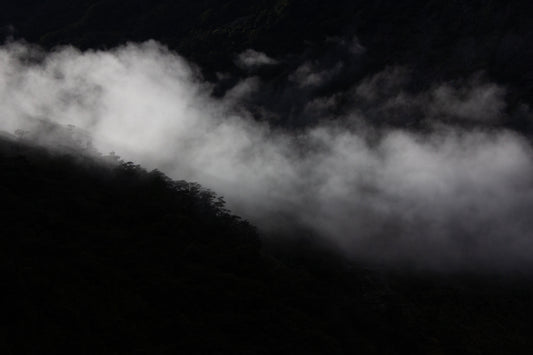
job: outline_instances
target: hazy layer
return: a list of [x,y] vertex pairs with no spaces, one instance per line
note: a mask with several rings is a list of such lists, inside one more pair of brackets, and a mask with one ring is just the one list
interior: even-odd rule
[[[174,178],[196,181],[224,196],[233,211],[249,219],[268,234],[307,230],[352,256],[369,262],[410,264],[425,268],[530,268],[533,249],[533,220],[530,215],[533,205],[533,158],[531,145],[526,138],[506,130],[486,127],[504,117],[504,88],[474,76],[463,83],[437,83],[428,93],[410,94],[401,89],[406,73],[402,68],[391,68],[353,85],[342,97],[350,100],[350,111],[334,118],[330,115],[340,95],[323,96],[305,103],[302,111],[319,118],[321,123],[294,133],[254,121],[243,103],[249,95],[260,95],[262,82],[254,77],[241,81],[220,100],[210,97],[211,86],[203,81],[194,67],[155,42],[131,45],[104,52],[81,52],[67,47],[52,53],[43,53],[20,43],[0,48],[0,129],[12,132],[18,129],[33,130],[41,119],[73,125],[88,131],[93,137],[96,148],[103,153],[113,151],[148,168],[159,168]],[[332,63],[330,69],[315,71],[312,63],[303,63],[289,78],[297,88],[316,86],[342,71],[342,64]],[[404,116],[423,114],[430,128],[423,131],[371,126],[372,117],[394,118],[399,112]],[[249,66],[274,65],[278,61],[254,50],[238,56],[238,64]],[[467,129],[457,122],[476,122]]]

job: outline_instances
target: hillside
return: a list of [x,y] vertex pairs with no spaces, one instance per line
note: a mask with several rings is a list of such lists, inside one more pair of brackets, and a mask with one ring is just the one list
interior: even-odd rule
[[8,354],[57,353],[101,354],[182,353],[275,354],[286,353],[347,354],[361,351],[368,354],[469,353],[499,354],[503,352],[526,353],[533,345],[530,338],[533,291],[527,278],[396,273],[388,271],[369,270],[342,262],[336,256],[305,243],[285,243],[283,247],[261,243],[254,228],[225,210],[222,200],[197,184],[171,180],[157,171],[148,172],[133,163],[125,163],[112,156],[98,158],[82,154],[53,153],[9,138],[0,140],[0,187],[2,194],[1,268],[4,274],[3,329],[2,352]]
[[[209,78],[216,80],[215,72],[236,72],[233,62],[237,54],[250,48],[265,52],[274,57],[309,55],[317,51],[323,54],[327,47],[323,45],[328,38],[350,38],[355,35],[367,52],[357,71],[349,74],[352,81],[381,70],[388,65],[404,65],[415,69],[419,90],[435,80],[451,80],[480,71],[487,72],[491,79],[511,87],[512,101],[525,100],[530,103],[533,95],[532,51],[533,27],[530,20],[533,10],[530,1],[475,1],[467,3],[436,0],[430,1],[336,1],[328,4],[318,1],[289,0],[269,1],[215,1],[209,0],[196,2],[159,0],[155,1],[90,0],[78,1],[51,0],[47,1],[26,0],[4,5],[0,20],[2,38],[22,39],[48,47],[70,44],[83,49],[112,47],[128,41],[138,42],[153,39],[160,41],[201,66]],[[262,73],[271,81],[293,69],[289,59],[273,72]]]

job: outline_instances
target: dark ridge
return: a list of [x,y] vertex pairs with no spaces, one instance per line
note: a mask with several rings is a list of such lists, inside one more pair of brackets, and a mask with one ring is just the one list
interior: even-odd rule
[[[155,38],[203,67],[207,76],[213,80],[217,71],[239,72],[232,62],[236,54],[250,47],[277,57],[301,53],[312,44],[319,44],[332,37],[350,38],[355,35],[367,50],[362,70],[355,70],[350,76],[352,80],[381,70],[388,65],[405,65],[417,70],[415,85],[423,87],[437,80],[453,80],[481,71],[487,73],[491,79],[510,87],[509,100],[530,102],[533,95],[533,50],[530,44],[533,39],[532,4],[527,0],[501,1],[472,1],[468,2],[435,0],[429,1],[412,0],[402,1],[337,1],[328,3],[302,0],[254,1],[234,0],[230,1],[108,0],[49,1],[23,0],[3,5],[0,17],[0,38],[22,38],[49,48],[69,43],[83,49],[113,47],[128,41],[137,42]],[[271,80],[288,68],[283,64],[277,70],[262,73]]]
[[506,278],[462,275],[428,275],[374,271],[348,264],[320,249],[299,240],[271,245],[267,240],[262,243],[255,229],[225,209],[223,200],[197,184],[172,180],[156,170],[149,172],[131,162],[122,162],[117,157],[73,152],[54,152],[32,146],[4,133],[0,139],[0,190],[2,194],[0,252],[3,293],[0,350],[5,354],[63,353],[90,354],[293,354],[297,353],[320,354],[417,354],[438,353],[499,354],[503,353],[526,354],[533,347],[531,322],[533,289],[529,280],[521,277]]

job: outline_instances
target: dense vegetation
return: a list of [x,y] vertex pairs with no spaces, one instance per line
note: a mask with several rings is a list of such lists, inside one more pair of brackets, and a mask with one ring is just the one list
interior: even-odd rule
[[533,290],[526,279],[412,274],[365,270],[302,242],[276,247],[260,240],[254,228],[225,210],[223,201],[197,184],[171,180],[158,171],[149,172],[132,163],[123,162],[112,156],[98,157],[77,153],[53,153],[10,138],[0,140],[0,189],[2,193],[2,232],[0,242],[0,266],[3,276],[2,330],[1,351],[6,354],[55,353],[104,354],[167,353],[273,354],[286,353],[348,354],[357,353],[526,353],[533,345],[530,335]]
[[[215,72],[237,70],[233,65],[234,55],[250,47],[277,56],[296,54],[311,47],[320,52],[320,45],[327,37],[356,35],[367,50],[364,67],[353,75],[362,76],[380,70],[387,65],[408,65],[418,72],[418,85],[424,85],[438,79],[453,79],[479,71],[486,71],[492,79],[510,86],[512,100],[530,100],[533,96],[532,71],[533,51],[530,44],[533,39],[533,26],[530,20],[533,10],[531,2],[526,0],[502,1],[426,1],[414,0],[400,1],[340,1],[330,2],[299,0],[255,1],[233,0],[229,1],[109,0],[48,1],[23,0],[4,4],[0,16],[0,33],[3,38],[20,38],[49,47],[64,44],[71,44],[81,48],[104,48],[118,45],[128,41],[159,40],[202,66],[207,74],[213,78]],[[273,72],[264,73],[272,79],[290,68],[290,60]]]

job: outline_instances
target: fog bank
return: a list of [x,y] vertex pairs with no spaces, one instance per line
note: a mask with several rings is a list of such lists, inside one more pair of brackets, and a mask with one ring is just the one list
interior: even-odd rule
[[[254,120],[245,103],[249,95],[261,95],[262,82],[253,76],[241,81],[222,97],[215,99],[210,95],[213,85],[204,81],[195,66],[154,41],[141,44],[131,44],[108,51],[79,51],[68,46],[49,54],[19,42],[0,47],[0,129],[10,132],[35,129],[42,120],[75,126],[91,134],[96,149],[103,153],[114,151],[124,159],[137,162],[149,169],[159,168],[173,178],[196,181],[225,197],[231,210],[258,225],[265,235],[308,231],[351,257],[370,263],[404,265],[436,269],[530,269],[533,250],[533,220],[530,216],[533,206],[533,152],[529,138],[493,125],[505,116],[505,88],[485,80],[476,73],[461,83],[436,83],[428,92],[412,94],[402,88],[407,73],[403,68],[391,68],[357,83],[343,93],[320,97],[304,103],[301,111],[320,118],[320,123],[292,131]],[[321,85],[327,72],[330,77],[342,71],[342,65],[333,63],[330,71],[320,68],[320,76],[313,72],[313,65],[303,63],[288,77],[300,87]],[[422,117],[427,124],[424,130],[371,124],[373,116],[384,122],[398,115]],[[239,56],[241,66],[274,65],[277,61],[262,53],[251,50]],[[333,115],[341,96],[349,110]]]

